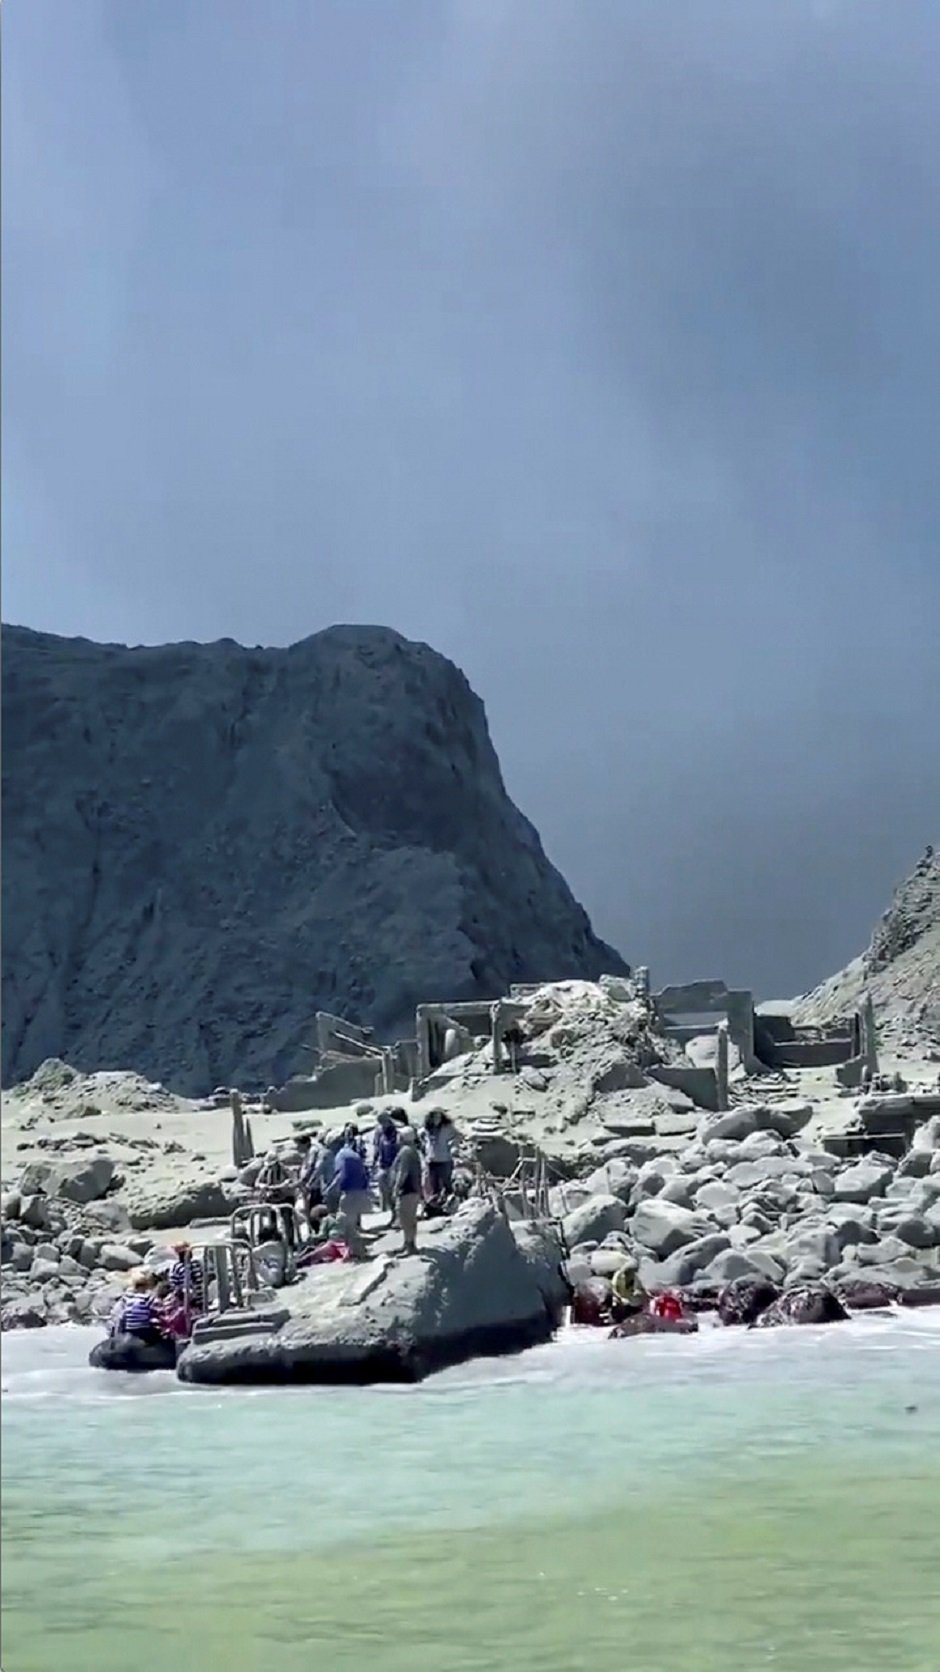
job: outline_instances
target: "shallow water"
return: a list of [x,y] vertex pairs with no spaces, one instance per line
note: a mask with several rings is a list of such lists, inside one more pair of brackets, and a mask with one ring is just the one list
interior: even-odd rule
[[3,1672],[179,1672],[180,1666],[240,1672],[311,1668],[467,1672],[500,1669],[660,1672],[940,1672],[940,1313],[929,1311],[820,1329],[610,1342],[576,1330],[518,1358],[478,1362],[409,1389],[228,1391],[184,1389],[171,1377],[123,1378],[87,1370],[88,1331],[58,1330],[3,1339]]

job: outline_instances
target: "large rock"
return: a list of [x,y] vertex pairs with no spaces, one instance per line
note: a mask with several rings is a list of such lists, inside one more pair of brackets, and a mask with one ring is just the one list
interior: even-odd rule
[[696,1281],[729,1246],[729,1238],[725,1233],[715,1232],[697,1238],[683,1246],[664,1260],[657,1263],[655,1279],[649,1286],[659,1288],[683,1287]]
[[581,1243],[602,1240],[610,1231],[621,1230],[625,1224],[626,1210],[624,1202],[616,1195],[596,1195],[564,1217],[562,1224],[565,1241],[570,1249]]
[[635,1241],[661,1260],[702,1236],[709,1234],[713,1229],[705,1218],[678,1204],[663,1201],[657,1197],[640,1203],[633,1217],[631,1228]]
[[121,1244],[109,1243],[104,1243],[101,1248],[98,1262],[105,1271],[126,1272],[132,1270],[140,1264],[140,1257],[130,1248]]
[[[838,1263],[841,1252],[840,1242],[833,1228],[825,1224],[813,1225],[804,1222],[782,1236],[782,1252],[788,1267],[792,1268],[801,1261],[808,1259],[818,1263],[825,1270]],[[775,1258],[777,1253],[776,1247],[770,1246],[768,1250]]]
[[938,1287],[938,1277],[920,1262],[911,1257],[909,1249],[907,1255],[882,1263],[866,1266],[863,1275],[868,1282],[888,1284],[902,1294]]
[[717,1311],[721,1324],[751,1326],[763,1311],[777,1299],[779,1292],[777,1285],[761,1277],[735,1278],[719,1292],[717,1299]]
[[911,1150],[917,1153],[926,1153],[930,1156],[940,1150],[940,1115],[934,1115],[924,1122],[915,1130],[911,1144]]
[[658,1195],[661,1200],[677,1204],[691,1210],[693,1205],[692,1199],[693,1181],[681,1175],[676,1175],[667,1179]]
[[759,1283],[762,1279],[775,1285],[783,1281],[784,1267],[767,1253],[751,1249],[746,1252],[730,1248],[717,1254],[701,1275],[706,1284],[722,1288],[741,1279],[749,1279]]
[[730,1167],[726,1175],[726,1182],[742,1190],[762,1186],[770,1181],[807,1175],[810,1170],[803,1158],[772,1154],[751,1160],[746,1159]]
[[593,1195],[601,1194],[615,1196],[627,1203],[637,1181],[638,1173],[636,1166],[621,1158],[613,1158],[597,1169],[582,1181],[582,1188]]
[[866,1274],[851,1273],[840,1277],[833,1283],[833,1287],[842,1303],[851,1310],[865,1310],[882,1309],[888,1307],[897,1299],[898,1291],[895,1285],[874,1281]]
[[718,1180],[711,1180],[696,1188],[693,1197],[693,1205],[696,1209],[709,1215],[725,1228],[729,1228],[738,1221],[740,1210],[740,1193],[732,1186]]
[[20,1192],[23,1197],[41,1191],[51,1198],[60,1197],[79,1204],[87,1204],[105,1196],[114,1179],[115,1169],[113,1161],[105,1155],[87,1155],[71,1160],[31,1163],[24,1169],[20,1182]]
[[281,1327],[264,1335],[192,1344],[180,1355],[180,1378],[194,1382],[293,1382],[358,1383],[417,1380],[434,1370],[482,1354],[511,1351],[548,1339],[558,1321],[559,1309],[547,1299],[539,1275],[561,1250],[536,1262],[519,1244],[504,1217],[489,1203],[466,1203],[451,1219],[435,1222],[425,1230],[420,1254],[402,1258],[384,1257],[360,1266],[323,1267],[280,1295],[291,1314]]
[[225,1186],[216,1180],[205,1180],[200,1182],[147,1188],[128,1196],[127,1209],[130,1225],[135,1229],[164,1229],[189,1226],[194,1219],[224,1218],[232,1211],[232,1203]]
[[42,1295],[4,1297],[0,1313],[0,1330],[44,1328],[48,1321],[48,1308]]
[[814,1111],[812,1103],[795,1099],[761,1107],[759,1125],[766,1130],[774,1131],[784,1138],[792,1138],[811,1121]]
[[813,1325],[845,1320],[848,1315],[844,1306],[835,1293],[823,1283],[805,1283],[788,1288],[766,1310],[762,1311],[756,1321],[758,1327],[773,1327],[777,1325]]
[[758,1125],[755,1108],[748,1105],[742,1105],[716,1114],[706,1115],[699,1121],[697,1132],[699,1142],[706,1145],[718,1140],[739,1142],[757,1131]]
[[940,1241],[940,1229],[927,1217],[900,1206],[895,1209],[881,1211],[878,1216],[878,1233],[896,1238],[903,1243],[917,1249],[931,1249]]
[[868,1158],[864,1158],[839,1174],[835,1181],[835,1201],[865,1204],[874,1198],[883,1196],[893,1177],[893,1169],[889,1164]]
[[317,1007],[354,1018],[392,1036],[414,1020],[414,1004],[432,997],[492,999],[514,982],[627,973],[623,959],[595,936],[586,915],[544,853],[537,833],[508,798],[481,703],[457,668],[433,650],[385,628],[336,626],[285,649],[243,648],[231,642],[129,648],[3,627],[3,1082],[23,1080],[53,1051],[84,1068],[164,1069],[171,1040],[175,1088],[200,1094],[219,1084],[267,1084],[291,1073]]
[[841,1250],[853,1245],[876,1243],[877,1238],[873,1212],[864,1206],[856,1207],[848,1203],[841,1204],[833,1203],[826,1208],[826,1224],[833,1232]]

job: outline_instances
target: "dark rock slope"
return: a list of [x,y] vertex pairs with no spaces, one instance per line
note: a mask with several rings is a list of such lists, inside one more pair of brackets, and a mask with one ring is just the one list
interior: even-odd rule
[[542,851],[538,834],[507,797],[481,703],[456,667],[429,648],[382,628],[334,627],[286,649],[246,649],[229,641],[131,649],[7,628],[3,632],[3,1079],[9,1085],[55,1054],[82,1068],[131,1067],[194,1093],[219,1082],[266,1083],[294,1069],[314,1011],[324,1007],[393,1034],[407,1026],[416,1000],[499,994],[511,982],[623,971],[622,959],[595,937],[586,915]]

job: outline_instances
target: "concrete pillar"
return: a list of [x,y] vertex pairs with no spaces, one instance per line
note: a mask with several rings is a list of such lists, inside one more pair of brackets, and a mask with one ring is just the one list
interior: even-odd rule
[[754,1048],[753,999],[751,991],[743,990],[728,990],[727,997],[727,1019],[729,1038],[738,1049],[745,1074],[753,1074],[759,1067]]
[[866,991],[860,1013],[860,1024],[863,1043],[862,1050],[865,1060],[865,1065],[873,1076],[879,1072],[877,1045],[877,1036],[873,1003],[870,993]]
[[500,1002],[496,1001],[490,1008],[492,1055],[494,1073],[499,1073],[503,1067],[502,1030],[502,1007]]
[[416,1076],[419,1081],[428,1078],[431,1071],[430,1064],[430,1024],[426,1006],[418,1005],[416,1012],[416,1027],[417,1059]]
[[393,1094],[395,1088],[394,1051],[389,1047],[382,1047],[382,1090],[387,1095]]
[[715,1066],[717,1089],[717,1108],[720,1112],[729,1108],[729,1032],[727,1022],[722,1021],[718,1026],[716,1038],[716,1059]]

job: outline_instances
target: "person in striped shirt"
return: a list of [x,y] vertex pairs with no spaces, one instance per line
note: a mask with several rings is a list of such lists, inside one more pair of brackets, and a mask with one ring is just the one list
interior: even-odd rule
[[132,1336],[148,1344],[154,1344],[165,1339],[160,1311],[155,1298],[155,1282],[153,1273],[141,1269],[132,1275],[128,1294],[121,1304],[113,1326],[113,1333]]
[[177,1259],[169,1274],[169,1279],[172,1290],[182,1299],[187,1300],[190,1307],[198,1312],[204,1309],[204,1276],[202,1263],[193,1256],[191,1244],[185,1240],[172,1246]]

